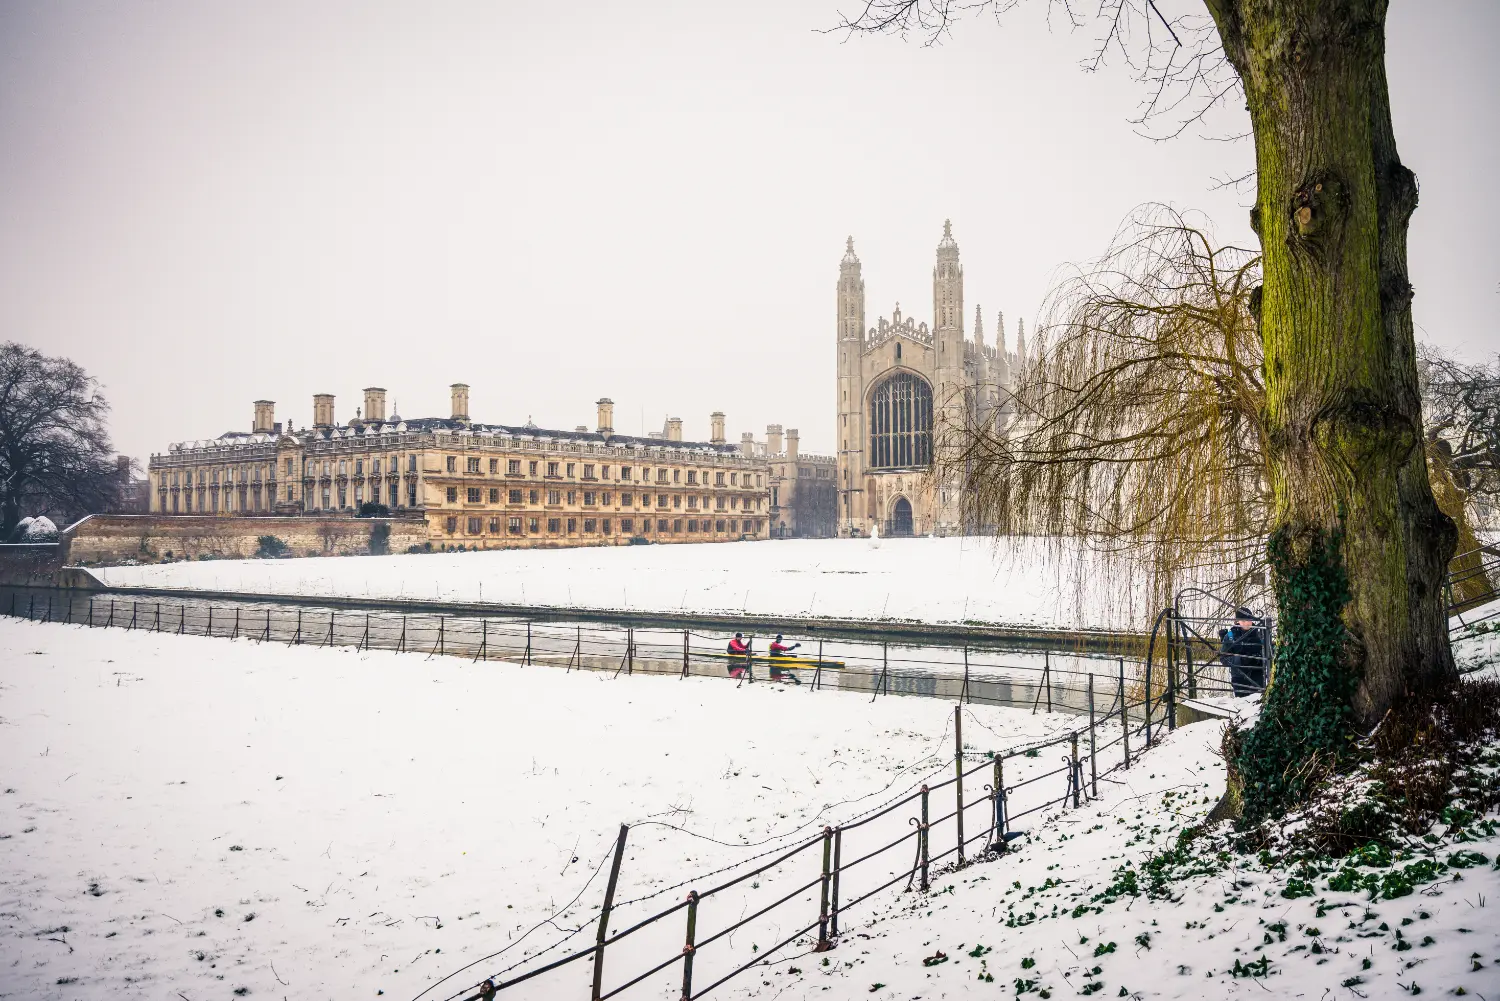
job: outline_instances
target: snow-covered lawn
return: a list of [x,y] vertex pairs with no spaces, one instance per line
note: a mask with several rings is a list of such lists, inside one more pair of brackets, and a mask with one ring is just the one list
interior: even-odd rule
[[[1056,628],[1087,627],[1138,628],[1150,609],[1126,600],[1128,590],[1107,575],[1092,575],[1093,560],[1072,557],[1061,570],[1040,541],[1021,539],[921,538],[882,540],[877,548],[867,540],[814,540],[499,551],[443,554],[188,562],[160,565],[101,568],[94,571],[108,584],[244,591],[269,594],[315,594],[479,601],[525,605],[753,613],[778,616],[887,617],[931,622],[983,622]],[[1087,595],[1079,596],[1078,574],[1088,579]]]
[[[219,998],[245,987],[251,997],[412,997],[442,975],[510,945],[517,949],[444,985],[440,998],[589,922],[602,896],[604,864],[621,821],[634,824],[618,895],[626,900],[798,841],[894,798],[952,760],[952,703],[734,683],[716,678],[623,677],[439,658],[152,634],[0,620],[0,996],[22,998]],[[976,706],[966,710],[966,743],[980,751],[1053,734],[1077,719]],[[616,953],[611,971],[676,952],[683,932],[675,919],[656,940]],[[770,944],[775,928],[758,928],[725,942],[713,961],[726,970]],[[575,965],[571,980],[524,997],[577,997],[588,971]],[[615,928],[681,898],[679,889],[622,912]],[[894,853],[882,873],[910,866],[910,845]],[[911,830],[904,813],[890,817],[889,841]],[[673,996],[669,976],[641,996]],[[817,854],[808,852],[798,882],[817,871]],[[816,892],[795,919],[816,914]],[[1055,749],[1033,767],[1056,767]],[[559,910],[557,922],[521,936]]]

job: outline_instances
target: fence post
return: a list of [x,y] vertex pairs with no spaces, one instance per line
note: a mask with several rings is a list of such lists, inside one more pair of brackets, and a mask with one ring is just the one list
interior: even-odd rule
[[633,626],[627,626],[627,675],[633,675],[634,644],[633,639]]
[[[88,625],[91,629],[94,624],[94,599],[91,595],[88,600],[89,602],[89,612]],[[12,598],[12,614],[14,614],[14,592]]]
[[994,760],[993,793],[993,822],[996,830],[995,845],[1002,853],[1006,850],[1006,807],[1004,791],[1003,757],[997,753]]
[[[1169,732],[1175,730],[1176,702],[1177,652],[1169,643],[1167,662],[1167,680],[1165,696],[1167,710],[1166,715],[1166,724]],[[1174,634],[1178,630],[1179,620],[1175,610],[1169,612],[1169,626]]]
[[1122,735],[1124,766],[1127,770],[1130,766],[1130,755],[1128,705],[1126,698],[1125,680],[1123,656],[1119,660],[1119,682],[1118,695],[1122,720]]
[[73,603],[73,597],[71,591],[68,596],[67,605],[67,611],[65,623],[67,624],[71,624],[71,620]]
[[368,648],[369,642],[370,616],[367,611],[364,618],[364,627],[362,637],[357,647],[357,650],[363,650]]
[[271,625],[271,611],[268,607],[266,611],[266,619],[262,641],[267,643],[270,639]]
[[49,592],[47,600],[47,606],[44,621],[49,623],[51,622],[52,606],[52,594]]
[[138,601],[132,601],[132,616],[129,624],[127,627],[127,631],[131,631],[137,626],[138,612]]
[[1145,736],[1145,743],[1148,748],[1151,743],[1151,713],[1152,677],[1152,658],[1148,655],[1145,673],[1145,691],[1143,701],[1143,705]]
[[482,619],[482,640],[477,652],[471,663],[477,663],[482,657],[486,657],[487,643],[487,619]]
[[401,633],[398,645],[397,652],[405,652],[407,636],[407,616],[403,613],[402,620]]
[[962,705],[954,705],[955,752],[955,782],[957,810],[956,814],[957,830],[957,863],[960,868],[965,864],[965,857],[963,779],[963,747],[961,725]]
[[110,599],[110,611],[105,627],[107,628],[112,626],[115,613],[115,599]]
[[972,701],[972,697],[969,690],[970,674],[968,651],[967,644],[964,644],[963,650],[964,672],[963,680],[959,702]]
[[833,867],[831,885],[831,900],[829,933],[831,941],[837,940],[839,934],[838,927],[840,881],[841,867],[841,847],[842,827],[834,830],[833,857]]
[[619,832],[604,901],[599,918],[596,936],[596,948],[594,958],[594,972],[592,990],[592,1001],[600,1001],[601,996],[604,949],[609,916],[616,888],[629,826],[622,823]]
[[690,637],[689,630],[684,629],[683,634],[683,660],[681,677],[687,678],[689,675]]
[[185,603],[179,606],[180,610],[178,635],[185,635]]
[[691,994],[692,975],[695,952],[695,939],[698,898],[696,891],[690,891],[688,897],[686,938],[683,950],[684,961],[683,978],[681,997],[682,1001],[689,1001]]
[[1070,765],[1072,776],[1072,791],[1073,806],[1076,810],[1080,805],[1081,766],[1079,760],[1079,746],[1078,735],[1075,730],[1070,736],[1070,750],[1071,760]]
[[1052,697],[1050,675],[1050,651],[1044,651],[1044,682],[1046,690],[1047,710],[1049,714],[1052,712]]
[[445,655],[445,617],[440,614],[438,645],[438,653],[441,657]]
[[833,834],[831,827],[825,826],[823,836],[822,873],[821,878],[819,928],[819,938],[814,951],[823,952],[831,948],[828,932],[831,870],[831,857]]
[[208,608],[207,622],[205,635],[211,637],[213,634],[213,606],[210,604]]
[[815,670],[813,683],[809,691],[817,690],[820,686],[821,672],[823,664],[823,641],[820,637],[819,643],[817,664],[815,666]]
[[580,669],[582,669],[581,658],[581,624],[577,624],[576,629],[575,648],[570,657],[567,668],[569,671],[572,669],[575,658],[578,659]]
[[1091,775],[1091,798],[1098,799],[1097,785],[1097,764],[1096,755],[1097,751],[1095,719],[1094,674],[1090,672],[1088,676],[1089,745],[1089,755]]
[[523,661],[526,666],[531,666],[532,648],[532,623],[528,619],[526,623],[527,634],[527,638]]
[[929,888],[928,871],[929,849],[929,787],[924,783],[921,788],[920,795],[920,808],[921,814],[919,828],[920,890],[926,892]]
[[1191,638],[1188,627],[1184,622],[1181,626],[1185,660],[1188,691],[1188,696],[1191,700],[1197,697],[1197,687],[1194,662],[1192,652]]
[[235,619],[231,639],[236,639],[238,634],[240,622],[240,609],[238,605],[235,606]]
[[293,645],[301,645],[302,621],[302,610],[299,605],[297,612],[296,630],[294,636]]

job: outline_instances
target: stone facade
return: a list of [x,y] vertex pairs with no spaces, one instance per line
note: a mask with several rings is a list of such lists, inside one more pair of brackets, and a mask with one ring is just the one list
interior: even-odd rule
[[1008,389],[1011,369],[1024,355],[1024,330],[1020,331],[1015,355],[1006,348],[1003,316],[997,320],[996,344],[986,345],[979,306],[975,308],[973,339],[964,338],[964,276],[950,222],[945,222],[933,272],[933,327],[903,316],[898,302],[891,316],[867,328],[863,268],[849,237],[836,288],[837,509],[839,535],[867,535],[877,529],[885,535],[962,534],[968,527],[962,522],[959,482],[934,473],[935,434],[945,425],[992,424],[1003,430],[1010,418]]
[[771,535],[776,538],[830,538],[835,536],[837,527],[836,457],[803,453],[800,449],[800,438],[798,429],[786,429],[784,437],[782,425],[768,425],[765,443],[754,443],[769,464]]
[[223,517],[219,516],[93,515],[80,520],[62,533],[69,562],[81,565],[214,558],[247,558],[256,556],[263,536],[275,537],[288,548],[290,556],[367,555],[375,526],[383,524],[391,527],[386,544],[393,554],[423,547],[431,540],[426,519],[419,514],[388,518],[356,518],[348,514],[331,513],[325,516],[291,517],[261,516]]
[[363,411],[345,425],[335,424],[333,396],[319,393],[314,399],[315,425],[295,431],[274,421],[274,403],[256,400],[251,432],[230,432],[210,440],[180,443],[150,459],[151,512],[158,515],[226,518],[273,514],[305,516],[353,512],[370,503],[421,517],[433,548],[487,548],[624,544],[636,538],[657,542],[698,542],[766,538],[769,532],[769,477],[766,460],[724,442],[722,414],[713,416],[713,441],[684,441],[681,419],[669,418],[662,431],[643,438],[614,434],[612,401],[598,400],[596,431],[580,425],[572,432],[473,422],[469,415],[469,386],[452,385],[450,418],[386,418],[385,389],[366,389]]

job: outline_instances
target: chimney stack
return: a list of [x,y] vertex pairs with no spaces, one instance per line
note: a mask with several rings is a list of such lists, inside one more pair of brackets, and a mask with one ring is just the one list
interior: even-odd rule
[[252,432],[257,433],[271,433],[274,429],[274,401],[264,400],[256,400],[254,404],[254,418]]
[[719,411],[715,411],[710,415],[711,425],[711,435],[710,440],[712,444],[718,445],[722,445],[726,443],[725,432],[725,414]]
[[369,387],[364,390],[364,410],[363,419],[367,422],[384,422],[386,418],[386,389],[377,387]]
[[799,433],[798,429],[787,429],[786,434],[786,456],[788,460],[796,460],[799,455]]
[[753,434],[750,432],[743,432],[740,447],[741,451],[745,456],[749,457],[754,455],[754,447]]
[[117,455],[116,464],[117,473],[122,483],[128,485],[131,480],[131,458],[127,455]]
[[450,386],[451,402],[451,420],[467,422],[471,419],[469,413],[469,385],[461,383],[455,383]]
[[334,423],[334,394],[315,394],[313,398],[314,420],[314,428],[321,428],[331,427]]
[[666,434],[667,440],[679,442],[683,440],[682,419],[670,416],[667,420]]
[[768,455],[779,455],[782,450],[782,437],[783,427],[779,424],[768,424],[766,431],[766,443]]
[[597,401],[597,432],[604,435],[612,435],[614,431],[613,426],[613,401],[608,398],[602,398]]

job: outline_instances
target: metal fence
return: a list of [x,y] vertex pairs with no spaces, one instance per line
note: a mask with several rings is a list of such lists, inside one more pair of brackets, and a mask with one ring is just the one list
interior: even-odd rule
[[[615,899],[629,828],[623,824],[610,859],[610,873],[597,918],[575,926],[549,947],[504,965],[481,982],[448,995],[445,1001],[486,1001],[508,991],[527,996],[562,996],[589,988],[592,1000],[604,1001],[636,988],[694,1000],[756,967],[834,949],[851,914],[873,898],[904,883],[904,891],[928,892],[945,876],[972,863],[1003,857],[1022,822],[1059,809],[1077,808],[1098,796],[1099,778],[1132,763],[1131,745],[1149,745],[1166,718],[1148,722],[1142,702],[1130,702],[1126,677],[1121,673],[1111,680],[1111,702],[1062,735],[981,755],[963,741],[964,706],[954,706],[952,760],[921,780],[920,787],[851,820],[730,867],[693,877],[621,904]],[[640,905],[686,888],[685,896],[645,913]],[[732,945],[737,933],[757,940],[749,951]],[[1052,748],[1063,752],[1054,766],[1043,754]],[[578,936],[590,944],[563,951]],[[443,979],[457,979],[476,963]]]

